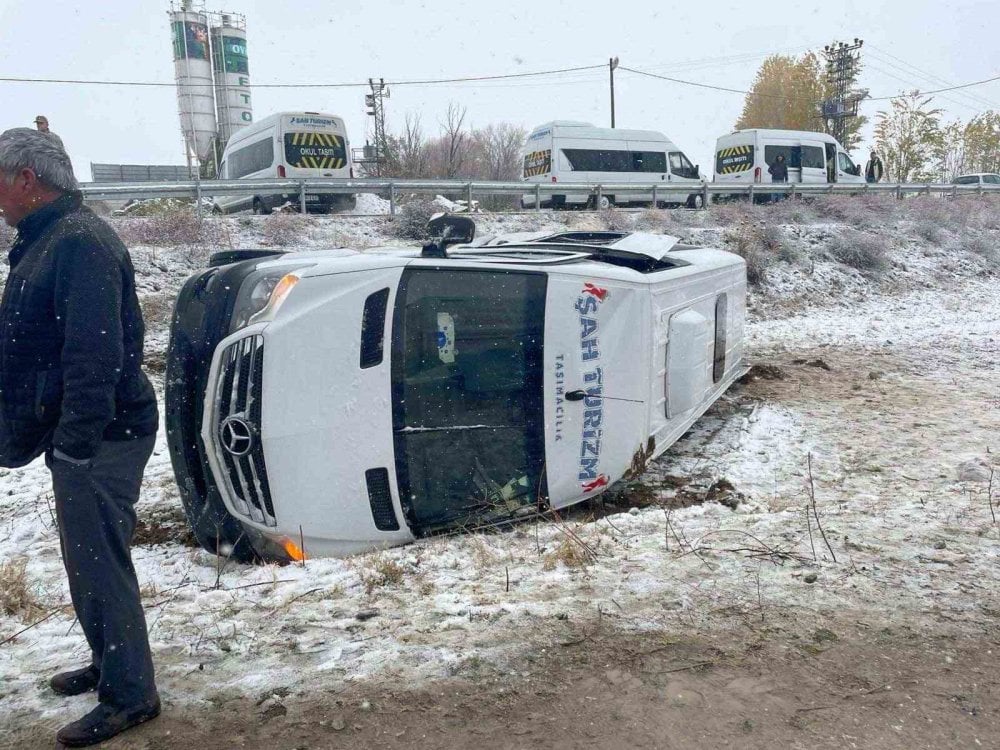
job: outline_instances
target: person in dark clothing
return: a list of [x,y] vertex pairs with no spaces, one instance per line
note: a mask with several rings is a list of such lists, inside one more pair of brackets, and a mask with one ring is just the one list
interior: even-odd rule
[[[769,166],[768,171],[771,176],[772,183],[788,183],[788,174],[787,165],[783,154],[778,154],[773,163]],[[776,193],[771,196],[773,201],[781,200],[782,194]]]
[[74,695],[97,689],[99,705],[84,717],[60,729],[56,739],[66,746],[94,745],[159,714],[160,709],[138,583],[129,553],[142,474],[152,450],[159,419],[154,390],[141,369],[144,331],[129,253],[113,230],[83,204],[67,153],[48,135],[25,127],[0,133],[0,210],[6,223],[18,231],[9,255],[10,268],[0,303],[0,465],[20,467],[43,454],[52,475],[60,540],[73,606],[92,653],[91,665],[52,677],[51,686],[59,694]]
[[44,133],[58,144],[61,149],[66,150],[61,139],[61,138],[49,129],[49,123],[47,119],[44,115],[38,115],[35,119],[36,129],[40,132]]
[[870,158],[866,166],[865,171],[866,182],[871,183],[876,183],[880,181],[884,174],[884,166],[881,159],[873,148],[870,154]]

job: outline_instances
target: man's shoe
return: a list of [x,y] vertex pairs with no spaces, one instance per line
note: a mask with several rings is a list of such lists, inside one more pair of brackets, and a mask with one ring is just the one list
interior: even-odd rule
[[86,668],[60,673],[51,678],[50,685],[54,692],[67,696],[73,696],[97,689],[100,679],[100,673],[96,666],[92,664]]
[[103,742],[130,728],[159,716],[161,708],[160,700],[156,698],[151,702],[125,709],[118,709],[101,703],[93,710],[82,718],[65,726],[57,732],[56,737],[58,742],[67,747],[83,747]]

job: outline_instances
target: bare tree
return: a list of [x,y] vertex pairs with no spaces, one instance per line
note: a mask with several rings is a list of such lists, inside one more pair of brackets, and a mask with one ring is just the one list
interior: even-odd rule
[[520,150],[528,132],[524,128],[507,123],[489,125],[474,131],[472,135],[475,159],[478,163],[476,171],[478,177],[500,181],[515,180],[520,177],[521,167],[519,160]]
[[423,133],[420,116],[412,113],[406,113],[403,130],[399,135],[393,135],[388,138],[388,152],[385,157],[383,173],[388,176],[407,178],[418,178],[426,176],[429,159],[428,148]]
[[449,179],[459,176],[468,156],[468,133],[463,129],[467,111],[465,107],[451,101],[448,106],[445,121],[441,124],[445,150],[445,164],[444,177]]

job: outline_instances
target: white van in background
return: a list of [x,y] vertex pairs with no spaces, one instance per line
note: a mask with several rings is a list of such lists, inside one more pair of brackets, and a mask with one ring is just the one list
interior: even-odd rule
[[[237,131],[227,144],[220,166],[220,179],[309,178],[352,178],[353,174],[349,144],[343,120],[338,116],[313,112],[283,112],[268,117]],[[282,194],[259,194],[222,195],[215,198],[215,209],[225,213],[250,209],[259,214],[268,214],[276,207],[286,203],[299,208],[301,198],[297,192]],[[319,213],[354,208],[356,196],[348,194],[316,194],[306,193],[307,211]]]
[[[692,164],[681,150],[663,134],[655,131],[598,128],[583,122],[557,121],[536,127],[529,136],[522,150],[523,169],[522,181],[532,183],[579,183],[598,184],[631,183],[648,185],[657,184],[656,201],[658,205],[685,204],[692,207],[700,207],[702,199],[700,191],[701,179],[698,167]],[[599,199],[594,195],[568,193],[543,196],[541,205],[554,208],[593,206]],[[650,204],[653,200],[653,192],[617,196],[610,190],[601,194],[598,207],[605,208],[615,204],[638,203]],[[522,207],[532,207],[536,204],[534,192],[522,194]]]
[[714,183],[728,183],[745,187],[752,183],[768,184],[772,182],[768,169],[776,160],[779,154],[784,156],[787,167],[789,183],[820,184],[839,183],[866,184],[860,166],[854,164],[847,152],[832,136],[817,132],[768,129],[748,129],[734,132],[718,138],[715,159]]

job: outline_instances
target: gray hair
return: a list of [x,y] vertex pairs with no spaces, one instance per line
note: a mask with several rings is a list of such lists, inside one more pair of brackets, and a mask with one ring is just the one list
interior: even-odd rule
[[0,134],[0,170],[8,181],[23,169],[31,169],[40,182],[53,189],[65,192],[79,190],[79,185],[73,173],[71,161],[62,146],[52,135],[29,128],[11,128]]

